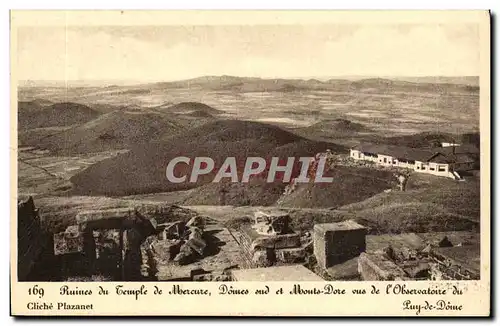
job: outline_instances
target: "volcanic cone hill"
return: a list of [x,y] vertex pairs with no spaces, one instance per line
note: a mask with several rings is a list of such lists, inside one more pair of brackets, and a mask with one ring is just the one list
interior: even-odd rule
[[138,112],[130,111],[115,111],[102,115],[93,120],[73,128],[46,137],[42,139],[31,139],[32,145],[42,149],[47,149],[59,154],[68,154],[81,153],[100,152],[108,150],[127,149],[137,145],[152,141],[159,140],[162,136],[174,134],[182,129],[172,120],[158,113]]
[[44,107],[50,106],[50,105],[54,104],[54,103],[48,100],[39,98],[36,98],[32,100],[27,101],[21,100],[18,101],[18,110],[28,111],[31,110],[39,110]]
[[177,104],[171,105],[163,105],[153,108],[158,111],[166,113],[166,112],[170,113],[183,114],[192,114],[195,112],[207,114],[211,115],[218,114],[222,113],[224,111],[221,111],[203,103],[195,102],[182,102]]
[[100,112],[94,110],[88,106],[81,104],[69,102],[58,103],[47,106],[42,106],[36,102],[29,102],[30,104],[21,101],[18,106],[18,125],[20,130],[49,127],[57,127],[81,124],[92,120],[100,115]]
[[[226,205],[243,206],[247,205],[256,206],[266,206],[274,204],[281,196],[285,190],[286,184],[279,179],[282,174],[278,173],[276,175],[277,181],[269,183],[266,180],[268,169],[266,169],[263,176],[251,178],[249,182],[245,184],[239,183],[212,183],[206,184],[192,191],[182,203],[186,205]],[[341,147],[331,143],[314,141],[306,139],[300,139],[274,148],[268,156],[283,158],[279,165],[284,165],[288,156],[296,157],[294,173],[295,177],[300,171],[299,157],[313,156],[317,153],[324,152],[328,149],[335,151],[344,151]]]
[[209,113],[202,110],[197,110],[184,114],[187,116],[195,118],[204,118],[209,119],[214,118],[212,114]]
[[346,134],[362,132],[367,132],[371,131],[371,129],[360,123],[353,122],[349,120],[345,119],[335,119],[331,120],[327,120],[318,122],[308,127],[304,128],[306,130],[312,132],[321,132],[325,133],[326,132],[331,134],[335,133],[340,134]]
[[[205,124],[173,136],[166,140],[134,147],[130,152],[96,163],[73,177],[71,181],[74,185],[73,191],[78,194],[93,195],[101,194],[115,196],[191,189],[212,181],[215,174],[227,157],[235,157],[238,167],[238,172],[242,172],[247,157],[257,156],[268,158],[277,154],[281,157],[286,156],[304,155],[304,151],[299,144],[307,140],[275,126],[256,122],[232,120],[221,120]],[[170,183],[166,177],[166,168],[169,161],[178,156],[195,157],[211,157],[215,162],[215,170],[210,174],[199,177],[197,183],[184,182],[180,183]],[[186,174],[189,179],[191,167],[181,163],[176,166],[174,174],[179,177]],[[307,156],[315,156],[317,148],[325,148],[327,144],[319,143],[316,148],[315,142],[311,141],[310,147],[311,151]],[[343,147],[333,144],[327,145],[333,152],[346,151]],[[283,145],[289,146],[290,150],[285,153]]]
[[341,143],[343,144],[347,141],[352,141],[356,139],[372,139],[374,136],[374,131],[364,124],[346,119],[339,118],[335,119],[325,119],[306,127],[297,128],[296,132],[301,135],[307,138]]

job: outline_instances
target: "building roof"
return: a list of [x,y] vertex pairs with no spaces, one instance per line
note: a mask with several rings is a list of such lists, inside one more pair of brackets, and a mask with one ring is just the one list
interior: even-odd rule
[[448,154],[446,155],[440,152],[438,152],[432,157],[428,160],[428,161],[436,163],[471,163],[475,162],[474,158],[473,158],[468,154]]
[[388,145],[382,144],[361,144],[352,148],[363,152],[367,153],[380,154],[390,156],[400,159],[404,159],[418,161],[426,161],[436,153],[435,151],[420,149],[413,148],[409,147]]
[[476,161],[470,155],[474,153],[474,146],[465,146],[461,149],[458,149],[463,146],[457,146],[454,153],[452,147],[444,148],[437,148],[421,149],[401,146],[397,146],[381,144],[365,144],[367,143],[354,146],[353,149],[366,153],[378,154],[390,156],[394,157],[398,159],[402,159],[425,162],[444,163],[459,163],[472,162]]
[[443,153],[446,154],[454,154],[452,153],[459,154],[479,154],[479,148],[477,147],[473,144],[463,144],[459,146],[454,146],[439,148],[437,148],[438,151]]

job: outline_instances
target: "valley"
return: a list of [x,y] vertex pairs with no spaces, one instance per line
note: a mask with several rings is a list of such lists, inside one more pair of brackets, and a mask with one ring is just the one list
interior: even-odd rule
[[[144,205],[172,205],[210,219],[230,230],[234,230],[249,222],[256,211],[282,210],[290,215],[292,228],[301,234],[310,232],[316,223],[331,223],[352,220],[365,226],[371,235],[461,231],[479,232],[480,181],[476,170],[467,175],[464,182],[412,172],[405,192],[397,191],[399,170],[351,162],[348,150],[362,142],[430,149],[445,142],[479,146],[479,87],[473,84],[374,78],[354,80],[332,79],[328,80],[266,79],[225,76],[208,76],[185,81],[119,86],[91,86],[67,88],[32,84],[18,87],[18,197],[31,196],[37,205],[45,232],[55,234],[76,223],[76,216],[82,211],[122,209]],[[240,171],[248,157],[261,157],[268,161],[273,157],[312,157],[325,152],[333,158],[326,168],[334,182],[326,184],[300,183],[291,190],[291,184],[276,180],[270,183],[260,176],[251,177],[249,183],[211,182],[217,170],[199,177],[195,183],[172,183],[164,176],[168,162],[178,156],[212,158],[217,168],[229,157],[234,157]],[[190,166],[179,165],[175,173],[189,177]],[[294,170],[292,177],[297,177],[298,170]]]

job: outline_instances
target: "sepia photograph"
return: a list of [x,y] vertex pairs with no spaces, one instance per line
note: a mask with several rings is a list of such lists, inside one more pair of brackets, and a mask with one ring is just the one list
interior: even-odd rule
[[86,282],[407,281],[481,281],[481,238],[485,229],[481,212],[481,171],[485,137],[480,128],[480,95],[482,91],[481,26],[478,19],[450,20],[369,21],[346,19],[292,23],[284,21],[213,23],[160,23],[141,24],[100,21],[86,24],[68,19],[66,24],[25,22],[16,26],[12,59],[15,63],[17,134],[17,282]]

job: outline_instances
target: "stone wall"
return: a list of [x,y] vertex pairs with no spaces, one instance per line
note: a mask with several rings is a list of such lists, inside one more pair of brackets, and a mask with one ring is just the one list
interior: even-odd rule
[[31,270],[38,259],[45,245],[44,236],[42,232],[39,216],[32,197],[18,201],[18,273],[18,281],[26,281]]
[[361,276],[362,280],[367,281],[387,281],[402,280],[407,279],[405,272],[397,265],[382,254],[372,254],[362,253],[358,259],[358,271]]
[[246,263],[246,267],[268,267],[274,265],[283,265],[301,263],[305,261],[306,251],[301,245],[300,235],[296,233],[283,234],[277,235],[263,235],[259,234],[248,225],[243,225],[235,235],[244,255],[244,260]]

